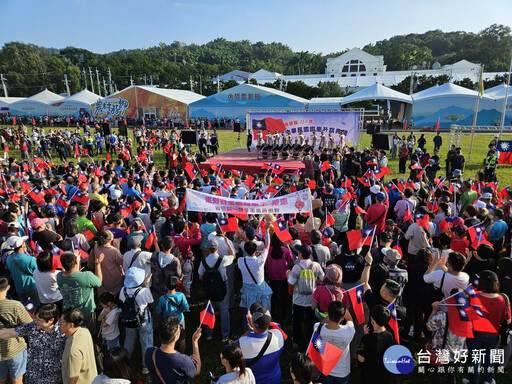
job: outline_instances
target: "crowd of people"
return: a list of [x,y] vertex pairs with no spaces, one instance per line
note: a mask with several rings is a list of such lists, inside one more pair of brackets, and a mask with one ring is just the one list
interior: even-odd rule
[[[512,261],[510,257],[512,189],[501,188],[483,172],[469,179],[458,148],[452,148],[445,178],[428,168],[437,165],[442,142],[435,138],[433,156],[428,155],[423,139],[407,138],[409,178],[385,180],[390,171],[386,152],[364,147],[361,151],[324,139],[324,146],[301,158],[306,168],[286,175],[270,164],[264,176],[216,166],[204,172],[197,169],[205,154],[188,152],[175,130],[135,129],[134,140],[120,136],[105,145],[105,160],[95,163],[89,155],[102,153],[83,144],[101,134],[100,128],[79,130],[24,128],[3,130],[6,149],[19,145],[23,159],[10,158],[1,163],[0,243],[1,247],[0,307],[0,384],[9,377],[12,383],[140,383],[148,374],[152,383],[183,383],[201,374],[201,361],[218,359],[227,373],[211,379],[219,383],[278,383],[290,377],[296,383],[350,383],[360,376],[361,383],[392,383],[398,380],[384,365],[385,349],[398,343],[409,345],[428,345],[433,355],[428,366],[447,365],[446,375],[432,374],[432,380],[455,382],[455,371],[471,384],[476,384],[481,375],[488,384],[508,363],[511,352],[509,326],[511,317],[509,298],[512,293]],[[234,199],[257,199],[283,196],[305,188],[311,189],[313,211],[278,215],[236,215],[186,211],[188,189]],[[478,301],[479,308],[492,327],[483,332],[477,327],[465,338],[455,329],[450,312],[449,300],[454,294]],[[318,347],[319,338],[344,351],[327,373],[304,352]],[[52,159],[60,144],[80,147],[55,166]],[[293,351],[289,374],[281,372],[282,352],[287,343]],[[205,306],[198,329],[190,329],[193,304]],[[153,162],[156,151],[164,152],[167,167],[158,170]],[[200,339],[215,346],[217,352],[210,357],[200,350]],[[284,241],[272,223],[283,222],[290,237]],[[226,219],[234,219],[236,225],[225,228]],[[464,362],[460,358],[461,349],[469,351]],[[367,239],[354,245],[354,236]],[[243,334],[233,325],[242,323]],[[478,351],[483,360],[473,358]]]

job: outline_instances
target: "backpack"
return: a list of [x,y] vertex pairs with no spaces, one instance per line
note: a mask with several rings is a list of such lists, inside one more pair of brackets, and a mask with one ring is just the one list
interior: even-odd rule
[[302,295],[312,295],[316,287],[316,278],[312,269],[313,264],[310,268],[304,268],[299,264],[297,264],[301,270],[299,277],[297,281],[296,292]]
[[211,301],[216,302],[222,301],[225,297],[227,293],[226,283],[225,283],[219,270],[218,269],[222,261],[223,257],[219,255],[219,257],[215,264],[212,268],[208,266],[204,258],[202,261],[205,272],[203,276],[203,286],[205,294],[206,299]]
[[125,286],[124,290],[125,300],[123,304],[120,316],[120,321],[125,327],[130,328],[138,328],[143,323],[144,319],[144,313],[140,311],[135,299],[137,295],[142,288],[140,287],[136,290],[132,296],[128,295]]

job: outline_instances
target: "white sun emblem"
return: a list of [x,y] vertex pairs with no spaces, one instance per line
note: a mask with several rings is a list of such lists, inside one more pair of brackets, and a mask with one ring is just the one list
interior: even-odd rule
[[458,301],[459,304],[465,304],[465,299],[461,297],[459,297],[457,301]]
[[461,309],[462,310],[459,310],[460,315],[463,317],[467,316],[466,315],[465,311]]
[[507,142],[502,142],[500,146],[502,150],[507,151],[509,148],[509,143]]
[[315,342],[315,345],[316,349],[320,350],[322,347],[322,342],[321,340],[317,338]]

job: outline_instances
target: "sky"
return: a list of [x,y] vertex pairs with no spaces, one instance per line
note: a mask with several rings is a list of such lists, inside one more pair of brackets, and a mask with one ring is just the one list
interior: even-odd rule
[[243,40],[284,43],[295,51],[306,51],[325,54],[358,47],[397,35],[412,33],[422,33],[431,30],[478,32],[494,23],[512,26],[512,0],[383,0],[256,0],[79,0],[0,0],[0,45],[13,41],[35,44],[43,47],[60,48],[72,46],[89,50],[96,53],[106,53],[124,49],[147,48],[163,42],[168,44],[174,41],[202,44],[219,37],[229,40]]

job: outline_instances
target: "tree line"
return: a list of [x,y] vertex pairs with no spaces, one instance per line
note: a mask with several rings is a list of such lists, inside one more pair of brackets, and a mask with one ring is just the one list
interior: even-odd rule
[[[69,47],[61,49],[47,48],[19,42],[6,43],[0,52],[0,71],[6,80],[9,96],[31,96],[46,88],[57,93],[67,92],[63,77],[66,73],[71,94],[84,89],[87,80],[88,89],[103,94],[110,91],[110,85],[120,90],[130,85],[132,80],[135,84],[158,84],[161,88],[190,89],[208,96],[217,92],[217,86],[211,79],[236,69],[254,73],[261,68],[286,75],[301,74],[320,74],[325,72],[327,58],[340,56],[346,50],[325,55],[308,51],[294,52],[287,45],[277,42],[267,43],[259,42],[253,43],[247,40],[229,41],[223,38],[218,38],[205,44],[186,44],[176,41],[170,44],[162,43],[147,49],[122,50],[106,54],[97,54],[81,48]],[[478,33],[431,31],[421,34],[400,35],[365,46],[362,50],[375,55],[383,55],[388,70],[405,70],[414,67],[431,67],[435,61],[442,65],[453,63],[461,59],[484,64],[486,71],[507,71],[512,49],[512,36],[510,27],[494,24]],[[313,88],[301,82],[288,82],[285,86],[278,81],[267,85],[306,98],[344,96],[349,90],[342,89],[334,82],[324,82]],[[414,91],[418,91],[436,83],[449,81],[441,76],[436,78],[414,78]],[[393,88],[409,94],[410,77]],[[475,87],[469,79],[464,79],[460,84],[467,87]],[[234,81],[221,84],[221,90],[237,84]],[[499,78],[488,84],[487,88],[504,80]],[[112,85],[107,73],[110,68]],[[91,81],[90,68],[92,73],[92,88]]]

